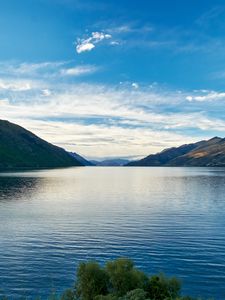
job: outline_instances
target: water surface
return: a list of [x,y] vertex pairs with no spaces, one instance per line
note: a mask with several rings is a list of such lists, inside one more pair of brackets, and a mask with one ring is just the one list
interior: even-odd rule
[[225,300],[225,169],[218,168],[109,168],[88,167],[84,168],[75,168],[26,172],[0,173],[0,294],[8,294],[12,300],[25,295],[33,299],[36,294],[45,297],[53,290],[59,292],[73,285],[77,265],[81,261],[95,259],[102,263],[109,259],[123,256],[132,258],[139,267],[150,274],[161,271],[169,275],[175,275],[183,280],[183,293]]

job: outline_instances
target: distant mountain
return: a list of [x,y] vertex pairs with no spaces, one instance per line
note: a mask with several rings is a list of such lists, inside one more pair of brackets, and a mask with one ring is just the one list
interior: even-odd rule
[[101,161],[90,161],[97,166],[123,166],[129,163],[129,160],[123,159],[117,158],[119,159],[114,158],[116,159],[109,159]]
[[92,162],[85,159],[85,158],[78,154],[74,152],[68,152],[68,153],[83,165],[86,166],[94,166],[96,165]]
[[7,121],[0,120],[0,169],[35,168],[44,168],[61,167],[78,166],[82,166],[83,164],[75,158],[70,155],[63,149],[53,145],[49,143],[38,137],[29,131],[15,124],[11,123]]
[[195,143],[183,145],[179,147],[175,147],[166,149],[159,153],[150,155],[138,161],[134,161],[127,164],[127,166],[225,166],[225,138],[215,137],[206,141],[202,141]]

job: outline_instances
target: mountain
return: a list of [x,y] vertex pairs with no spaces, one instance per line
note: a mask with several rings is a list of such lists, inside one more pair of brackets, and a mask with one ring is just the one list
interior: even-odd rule
[[68,152],[68,153],[83,165],[86,166],[94,166],[96,165],[92,162],[85,159],[85,158],[78,154],[74,152]]
[[116,159],[109,159],[101,161],[91,161],[94,165],[99,166],[123,166],[129,163],[129,160],[117,158],[118,159],[114,158]]
[[38,137],[29,131],[17,125],[4,120],[0,120],[0,169],[35,168],[46,168],[59,167],[80,166],[84,165],[76,159],[71,156],[63,149],[53,145],[49,143]]
[[127,166],[225,166],[225,138],[215,137],[212,139],[195,143],[182,145],[183,146],[166,149],[159,153],[150,155],[138,161],[134,161],[127,164]]
[[185,155],[176,158],[171,161],[170,164],[172,166],[180,165],[197,166],[220,166],[218,167],[224,166],[225,168],[225,138],[222,138],[216,137],[204,142],[203,142],[197,147]]

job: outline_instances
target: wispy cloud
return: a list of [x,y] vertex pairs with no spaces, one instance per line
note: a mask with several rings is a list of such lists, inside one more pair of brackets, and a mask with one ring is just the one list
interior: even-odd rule
[[99,69],[95,66],[89,65],[84,65],[82,66],[77,66],[72,68],[62,69],[61,71],[61,75],[66,76],[78,76],[90,74],[94,73]]
[[92,32],[91,36],[87,38],[78,38],[76,44],[76,50],[78,54],[82,53],[83,52],[90,51],[95,48],[96,44],[97,44],[103,41],[103,40],[107,40],[112,38],[112,36],[110,34],[102,32]]
[[196,23],[198,25],[206,29],[212,25],[213,23],[217,25],[222,25],[222,23],[220,23],[219,16],[224,15],[225,11],[225,6],[215,6],[205,12],[199,17],[197,18]]
[[[58,64],[54,66],[43,63],[40,67],[25,64],[26,68],[23,68],[23,76],[16,76],[13,71],[10,77],[9,71],[0,81],[0,117],[19,124],[26,127],[43,138],[53,143],[89,156],[113,156],[145,155],[159,151],[165,148],[225,133],[224,110],[225,92],[209,90],[181,91],[171,90],[154,83],[147,85],[134,81],[129,81],[116,85],[85,84],[67,77],[75,77],[89,74],[98,70],[96,66],[88,65]],[[30,70],[45,69],[40,77],[36,74],[31,76]],[[48,76],[49,72],[47,65],[49,66],[55,75],[52,77]],[[12,70],[18,69],[11,65]]]
[[66,64],[68,62],[62,61],[58,61],[60,62],[49,62],[31,63],[27,63],[7,62],[1,62],[0,65],[0,74],[4,75],[15,76],[36,76],[47,72],[51,72],[56,70]]
[[43,96],[47,97],[50,96],[51,96],[52,92],[48,89],[43,89],[42,92]]
[[139,84],[135,82],[134,83],[133,81],[132,86],[134,89],[138,89],[139,88]]
[[144,34],[149,33],[154,31],[154,27],[148,24],[144,25],[139,25],[134,22],[132,23],[124,23],[119,25],[115,25],[115,24],[108,28],[107,31],[108,32],[111,34],[119,34],[123,35],[124,34],[133,33]]
[[77,65],[72,61],[61,61],[57,62],[51,62],[29,63],[18,63],[14,62],[0,63],[0,75],[3,79],[0,82],[0,89],[6,88],[15,90],[20,89],[30,89],[35,87],[34,82],[38,80],[40,81],[45,80],[47,83],[50,79],[54,80],[58,77],[67,76],[71,76],[77,77],[90,74],[97,72],[100,68],[94,65]]
[[[164,148],[198,140],[205,137],[209,137],[213,134],[223,134],[225,130],[224,112],[224,106],[222,102],[222,92],[198,91],[189,92],[168,90],[157,85],[141,86],[134,82],[129,84],[113,86],[90,84],[68,84],[44,80],[27,92],[25,84],[24,90],[13,86],[0,90],[0,106],[1,118],[6,119],[26,127],[43,138],[62,147],[79,152],[88,156],[112,156],[143,155],[158,151]],[[204,101],[199,101],[193,97],[209,97],[213,98],[212,114],[209,113]],[[192,97],[195,101],[187,101],[187,97]]]
[[207,12],[201,15],[198,19],[191,22],[189,27],[173,26],[161,26],[154,24],[147,23],[145,24],[135,21],[125,23],[113,22],[111,25],[109,21],[97,23],[98,27],[106,28],[104,30],[112,36],[110,44],[116,46],[122,45],[122,46],[126,45],[126,49],[134,47],[154,49],[164,49],[174,54],[181,53],[195,53],[200,52],[209,54],[209,53],[213,55],[216,51],[221,53],[222,56],[225,43],[223,36],[214,36],[209,29],[211,24],[217,22],[215,23],[221,27],[225,24],[217,24],[222,21],[216,19],[217,16],[225,13],[225,7],[221,6],[222,7],[214,7]]
[[9,80],[0,80],[0,90],[13,91],[27,91],[32,89],[32,84],[30,82],[19,80],[15,81]]
[[[220,92],[212,91],[203,90],[200,95],[199,91],[196,91],[195,94],[190,96],[190,95],[185,98],[189,101],[201,101],[199,102],[212,101],[223,100],[225,103],[225,92]],[[196,93],[199,95],[195,95]]]

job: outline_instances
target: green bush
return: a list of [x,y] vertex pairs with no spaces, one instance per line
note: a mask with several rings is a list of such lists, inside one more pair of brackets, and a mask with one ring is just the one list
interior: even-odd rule
[[81,300],[143,300],[147,299],[156,300],[179,299],[181,283],[175,278],[168,278],[161,274],[149,277],[146,274],[134,267],[134,264],[132,260],[124,258],[120,258],[116,260],[108,262],[105,267],[100,267],[100,265],[94,262],[85,263],[81,263],[78,268],[76,285],[75,283],[77,297]]
[[78,268],[77,275],[77,281],[75,285],[76,289],[76,293],[77,297],[83,300],[92,300],[98,295],[105,295],[107,294],[108,282],[108,275],[106,271],[102,268],[100,267],[98,263],[94,262],[90,262],[88,263],[81,263]]
[[147,296],[153,300],[175,299],[180,295],[180,291],[181,287],[180,281],[173,277],[171,278],[167,278],[162,274],[158,274],[160,275],[155,275],[149,278],[149,281],[146,289],[147,293]]
[[76,300],[76,295],[74,290],[72,289],[67,289],[62,295],[60,299],[61,300]]
[[132,290],[140,288],[140,289],[144,288],[147,283],[148,279],[148,277],[142,272],[133,267],[135,266],[134,265],[132,261],[128,259],[122,258],[109,262],[106,265],[106,271],[108,275],[109,280],[110,292],[118,296],[122,296],[126,294],[128,292]]
[[146,300],[147,298],[147,292],[142,289],[134,289],[136,290],[129,291],[124,297],[120,298],[122,300]]

